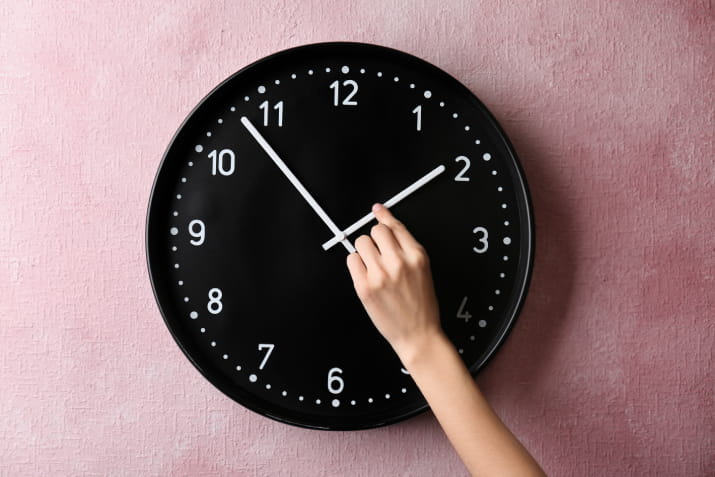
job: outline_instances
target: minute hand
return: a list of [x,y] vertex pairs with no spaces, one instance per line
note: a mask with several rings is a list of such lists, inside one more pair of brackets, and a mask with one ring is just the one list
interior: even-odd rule
[[[383,204],[387,208],[392,207],[446,170],[444,165],[440,165],[398,193]],[[327,250],[340,241],[340,239],[348,236],[375,218],[374,214],[370,212],[353,224],[341,232],[337,233],[334,237],[322,244],[323,249]]]
[[253,137],[294,186],[336,237],[336,242],[340,241],[350,253],[355,252],[354,248],[350,242],[344,236],[340,237],[340,230],[291,171],[275,151],[253,125],[247,117],[243,116],[240,121]]

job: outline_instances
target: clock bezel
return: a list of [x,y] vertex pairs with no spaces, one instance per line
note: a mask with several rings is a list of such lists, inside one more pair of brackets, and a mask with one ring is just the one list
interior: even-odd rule
[[[374,419],[367,423],[353,422],[346,423],[342,418],[321,418],[321,422],[308,422],[297,413],[285,412],[281,415],[272,411],[272,405],[261,405],[261,399],[255,395],[230,385],[224,375],[201,365],[190,348],[191,339],[184,339],[185,327],[176,324],[178,314],[164,308],[176,308],[176,303],[170,303],[168,290],[159,290],[158,282],[152,270],[152,261],[164,261],[161,253],[154,254],[152,250],[166,245],[165,233],[155,229],[154,223],[161,220],[152,220],[152,211],[168,210],[169,195],[159,196],[156,191],[163,187],[171,191],[170,184],[165,187],[161,184],[162,174],[170,158],[191,145],[188,135],[182,135],[183,131],[193,123],[200,124],[213,114],[212,109],[205,107],[211,103],[221,103],[221,94],[228,95],[232,89],[224,87],[234,80],[259,69],[264,63],[278,60],[283,56],[320,49],[343,48],[356,48],[368,53],[371,48],[381,55],[389,54],[400,57],[401,61],[417,64],[419,68],[426,68],[441,81],[452,82],[451,87],[459,89],[485,117],[509,154],[509,161],[514,169],[513,180],[509,183],[514,186],[519,220],[522,231],[517,269],[525,274],[514,281],[514,285],[522,284],[513,294],[514,298],[505,310],[505,319],[500,322],[500,329],[490,343],[487,353],[468,367],[473,376],[488,364],[509,335],[524,305],[533,271],[535,243],[535,228],[532,202],[524,172],[513,145],[504,131],[492,114],[475,94],[458,80],[440,68],[416,56],[391,48],[367,43],[345,42],[310,43],[309,44],[282,50],[255,61],[234,73],[214,87],[190,112],[178,127],[164,153],[154,179],[147,211],[145,242],[148,271],[153,292],[164,321],[172,336],[183,353],[207,380],[222,392],[248,409],[275,420],[300,427],[325,430],[355,430],[379,427],[399,422],[428,410],[428,404],[422,398],[422,404],[406,412],[392,413],[384,418]],[[154,265],[158,271],[167,269]],[[168,181],[166,173],[163,180]]]

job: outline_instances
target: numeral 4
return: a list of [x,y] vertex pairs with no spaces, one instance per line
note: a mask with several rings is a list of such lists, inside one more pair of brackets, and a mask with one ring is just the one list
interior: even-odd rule
[[472,316],[465,308],[468,298],[469,297],[465,296],[462,301],[456,315],[457,319],[458,318],[464,319],[466,323]]

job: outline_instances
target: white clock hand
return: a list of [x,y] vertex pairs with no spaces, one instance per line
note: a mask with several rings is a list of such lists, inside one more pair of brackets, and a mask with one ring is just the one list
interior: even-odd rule
[[[387,208],[392,207],[446,170],[444,165],[440,165],[394,196],[383,204]],[[375,218],[374,214],[370,212],[353,224],[327,241],[322,245],[323,249],[327,250],[337,243],[340,239],[348,236]]]
[[355,249],[349,241],[341,233],[339,229],[286,165],[275,151],[253,125],[247,117],[243,116],[240,121],[267,154],[279,168],[327,226],[335,235],[335,243],[341,242],[347,250],[351,253],[355,252]]

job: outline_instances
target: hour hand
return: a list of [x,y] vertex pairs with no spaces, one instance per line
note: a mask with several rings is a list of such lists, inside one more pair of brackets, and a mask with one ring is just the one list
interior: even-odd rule
[[[387,201],[383,204],[386,208],[390,208],[414,192],[445,171],[445,165],[440,165],[401,191]],[[349,227],[335,235],[334,237],[322,244],[323,249],[327,250],[337,243],[357,230],[375,218],[374,214],[371,211]]]
[[283,173],[316,213],[323,221],[335,236],[337,242],[341,242],[350,253],[355,252],[354,248],[327,214],[287,166],[284,162],[250,121],[246,116],[241,116],[241,122],[251,135]]

